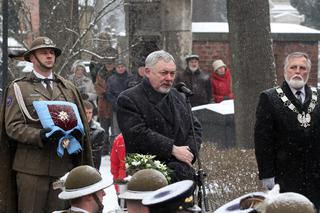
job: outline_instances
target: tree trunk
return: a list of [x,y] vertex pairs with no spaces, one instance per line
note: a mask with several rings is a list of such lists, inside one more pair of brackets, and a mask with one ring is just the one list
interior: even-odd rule
[[191,53],[192,49],[192,30],[191,32],[192,24],[192,0],[162,0],[161,3],[161,23],[163,44],[163,48],[171,54],[172,54],[176,61],[177,67],[181,68],[185,66],[185,56]]
[[237,0],[227,0],[227,5],[229,29],[229,36],[232,54],[233,91],[235,92],[235,116],[236,144],[238,147],[249,148],[253,148],[253,140],[256,106],[260,92],[275,85],[276,80],[275,67],[272,44],[270,25],[269,4],[267,0],[242,0],[241,3]]

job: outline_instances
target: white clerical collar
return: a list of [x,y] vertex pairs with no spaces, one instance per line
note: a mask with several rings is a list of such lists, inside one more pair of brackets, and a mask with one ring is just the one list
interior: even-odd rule
[[53,76],[52,71],[49,76],[46,77],[40,74],[35,71],[33,71],[33,72],[37,78],[43,79],[48,78],[49,79],[53,79]]
[[76,212],[91,213],[83,209],[76,207],[73,206],[69,209]]

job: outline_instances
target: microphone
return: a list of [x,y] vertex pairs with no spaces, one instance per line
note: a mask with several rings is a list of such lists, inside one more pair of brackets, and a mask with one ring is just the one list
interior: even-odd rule
[[175,87],[179,92],[183,93],[187,96],[192,96],[193,94],[193,92],[188,88],[187,88],[185,83],[181,82],[180,82],[178,83],[177,83]]

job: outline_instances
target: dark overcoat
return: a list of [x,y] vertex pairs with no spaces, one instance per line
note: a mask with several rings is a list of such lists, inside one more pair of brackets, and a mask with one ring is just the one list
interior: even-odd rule
[[[320,108],[318,103],[311,113],[311,121],[310,126],[306,128],[302,127],[297,119],[297,113],[290,109],[281,101],[274,87],[261,93],[257,109],[254,140],[255,142],[255,150],[258,166],[260,179],[275,177],[275,182],[280,184],[280,190],[283,192],[295,192],[303,194],[307,197],[319,207],[320,201]],[[309,86],[305,86],[306,95],[304,104],[303,105],[297,100],[286,82],[284,82],[281,88],[290,101],[295,105],[299,112],[307,112],[311,99],[311,90]],[[318,101],[320,100],[318,90]]]
[[194,95],[190,97],[190,101],[192,105],[193,106],[197,106],[207,104],[213,102],[211,85],[210,78],[209,74],[204,71],[199,69],[194,72],[192,72],[189,68],[185,68],[187,69],[179,72],[175,80],[176,83],[183,82],[185,83],[188,88],[192,90],[193,94]]
[[173,145],[180,146],[189,146],[193,154],[196,156],[200,147],[201,141],[201,125],[194,116],[193,123],[195,130],[195,135],[196,141],[193,140],[191,124],[191,118],[188,113],[188,106],[184,96],[175,89],[173,87],[168,94],[162,94],[155,91],[152,87],[147,79],[143,79],[142,83],[121,93],[118,99],[118,111],[117,116],[120,128],[123,134],[127,153],[136,153],[156,155],[157,159],[161,160],[168,164],[170,168],[174,170],[173,179],[193,179],[190,167],[186,164],[179,161],[171,155]]

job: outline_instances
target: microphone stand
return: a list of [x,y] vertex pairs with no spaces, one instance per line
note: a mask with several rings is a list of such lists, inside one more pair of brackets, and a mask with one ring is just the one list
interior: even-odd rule
[[188,113],[190,117],[191,123],[192,132],[193,140],[195,144],[195,147],[197,151],[195,154],[196,156],[198,167],[198,171],[196,171],[196,181],[198,188],[198,204],[203,210],[202,206],[202,203],[204,203],[205,211],[208,212],[209,210],[209,206],[208,199],[206,195],[206,191],[204,185],[204,179],[206,175],[204,172],[202,168],[202,164],[198,153],[198,145],[196,141],[195,133],[194,122],[192,111],[192,107],[191,105],[189,96],[193,95],[184,93],[186,97],[186,101],[188,106]]

